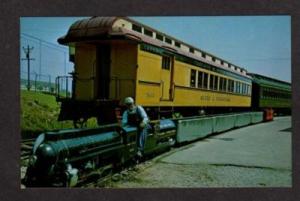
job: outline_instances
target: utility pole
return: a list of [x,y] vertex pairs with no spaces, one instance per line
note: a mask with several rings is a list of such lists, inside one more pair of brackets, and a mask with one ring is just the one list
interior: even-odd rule
[[34,47],[29,47],[29,45],[27,45],[27,48],[24,48],[23,46],[24,53],[26,54],[26,58],[22,58],[22,60],[27,60],[27,67],[28,67],[27,71],[28,71],[27,89],[29,92],[31,87],[30,84],[30,60],[35,60],[34,58],[30,58],[30,54]]

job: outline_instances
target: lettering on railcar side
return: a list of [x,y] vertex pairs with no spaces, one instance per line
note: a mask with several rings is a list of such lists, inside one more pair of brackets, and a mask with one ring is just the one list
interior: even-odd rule
[[211,96],[213,97],[207,96],[200,96],[200,100],[203,101],[224,101],[229,102],[232,100],[228,97],[215,97]]
[[223,101],[230,102],[230,98],[226,97],[216,97],[216,101]]
[[201,96],[200,99],[204,101],[205,100],[206,101],[210,101],[211,97],[210,99],[210,96]]
[[151,98],[155,97],[155,96],[154,92],[147,92],[146,95],[147,98]]

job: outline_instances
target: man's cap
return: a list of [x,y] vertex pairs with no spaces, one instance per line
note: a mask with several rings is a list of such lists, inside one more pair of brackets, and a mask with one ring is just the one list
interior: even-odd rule
[[124,101],[125,104],[133,104],[134,103],[134,99],[131,97],[126,97]]

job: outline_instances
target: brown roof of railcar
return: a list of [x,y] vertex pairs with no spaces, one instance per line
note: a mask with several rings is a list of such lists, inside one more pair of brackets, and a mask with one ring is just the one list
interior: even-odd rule
[[[133,40],[146,42],[160,47],[166,48],[172,51],[197,60],[204,62],[235,73],[245,77],[251,78],[249,76],[241,73],[232,69],[213,62],[197,56],[192,53],[184,51],[179,48],[175,46],[170,45],[164,42],[147,36],[141,33],[120,27],[117,29],[112,29],[113,23],[117,20],[121,18],[125,20],[143,27],[155,32],[163,35],[189,47],[193,48],[213,57],[217,58],[225,62],[230,63],[225,60],[197,48],[181,41],[173,37],[163,33],[148,26],[135,21],[129,18],[125,17],[93,17],[77,21],[71,25],[66,35],[58,39],[59,44],[64,44],[81,41],[88,40],[86,41],[100,39],[101,37],[110,35],[111,36],[124,36]],[[239,67],[240,69],[244,68]],[[239,66],[233,65],[237,67]]]
[[98,37],[100,35],[106,34],[110,31],[113,24],[118,18],[116,17],[91,17],[91,18],[79,20],[72,24],[68,31],[68,33],[64,36],[59,38],[58,41],[61,44],[66,44],[72,42],[74,42],[86,39]]

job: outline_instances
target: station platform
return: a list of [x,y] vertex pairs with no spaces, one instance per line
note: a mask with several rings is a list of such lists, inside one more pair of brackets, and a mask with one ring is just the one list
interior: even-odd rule
[[292,187],[292,156],[291,133],[291,116],[288,117],[275,117],[274,121],[256,124],[232,130],[208,137],[190,144],[172,150],[149,161],[146,165],[139,167],[141,170],[134,175],[135,180],[118,182],[115,187],[132,187],[136,188],[143,187],[149,187],[153,188],[162,187],[230,187]]
[[171,163],[173,162],[185,164],[195,164],[199,163],[214,164],[226,164],[263,167],[286,169],[291,169],[291,117],[277,117],[271,122],[261,123],[226,132],[206,138],[195,143],[190,148],[176,152],[169,156],[162,159],[162,161]]

